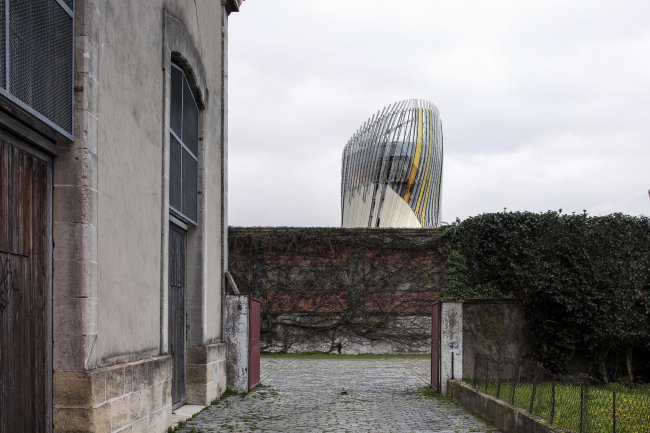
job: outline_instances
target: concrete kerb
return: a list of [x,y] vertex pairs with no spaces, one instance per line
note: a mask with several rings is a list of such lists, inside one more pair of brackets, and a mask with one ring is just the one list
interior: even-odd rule
[[191,418],[209,406],[195,405],[184,405],[175,410],[172,414],[172,425],[169,427],[172,431],[178,426],[180,422],[184,422]]
[[527,413],[525,409],[511,404],[488,394],[483,393],[475,389],[469,385],[458,380],[449,380],[447,384],[447,394],[454,399],[455,402],[460,403],[472,411],[478,416],[492,424],[504,433],[564,433],[566,430],[556,426],[550,426],[548,422],[540,417]]

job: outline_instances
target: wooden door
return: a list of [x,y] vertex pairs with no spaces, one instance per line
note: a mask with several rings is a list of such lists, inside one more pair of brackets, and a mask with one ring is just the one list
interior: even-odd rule
[[0,433],[27,432],[51,432],[52,395],[51,325],[51,159],[28,146],[0,129]]
[[170,222],[169,239],[169,343],[170,353],[173,359],[172,388],[172,405],[174,410],[186,403],[186,232]]

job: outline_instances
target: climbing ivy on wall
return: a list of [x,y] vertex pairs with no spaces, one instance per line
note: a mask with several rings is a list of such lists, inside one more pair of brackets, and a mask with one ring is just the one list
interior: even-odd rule
[[432,306],[438,299],[442,289],[445,270],[444,261],[438,251],[440,232],[436,229],[354,229],[332,228],[241,228],[231,227],[229,231],[229,269],[241,292],[261,299],[263,303],[261,325],[262,351],[326,350],[344,352],[361,344],[372,343],[379,347],[385,343],[400,352],[420,352],[430,350],[430,317]]
[[633,354],[635,350],[650,351],[650,220],[646,217],[634,217],[618,213],[606,216],[591,217],[586,214],[562,214],[561,210],[538,214],[527,212],[511,212],[483,214],[444,227],[442,251],[447,260],[446,297],[513,297],[523,302],[529,330],[536,344],[535,357],[552,370],[565,371],[576,350],[586,351],[604,380],[615,370],[616,358],[624,359],[628,376],[633,379]]

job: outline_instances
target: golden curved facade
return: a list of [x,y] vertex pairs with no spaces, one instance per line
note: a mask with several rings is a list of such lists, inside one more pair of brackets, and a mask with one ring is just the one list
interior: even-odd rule
[[342,227],[414,227],[433,228],[439,226],[442,177],[443,149],[442,125],[438,109],[427,101],[412,99],[389,105],[370,118],[349,140],[343,152],[341,193],[342,201]]

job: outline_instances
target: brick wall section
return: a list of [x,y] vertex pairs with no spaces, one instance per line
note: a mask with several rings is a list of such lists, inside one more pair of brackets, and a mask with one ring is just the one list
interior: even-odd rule
[[[439,251],[440,233],[439,229],[361,229],[339,228],[249,228],[231,227],[229,231],[230,270],[241,292],[262,299],[262,337],[263,351],[294,351],[317,347],[323,350],[342,344],[377,346],[381,340],[404,339],[394,331],[386,331],[400,320],[399,332],[406,332],[404,322],[426,325],[433,304],[442,292],[446,265]],[[418,337],[406,335],[407,339],[417,340],[418,351],[428,349],[428,330],[417,325],[414,331]],[[383,351],[402,351],[399,341],[381,345]],[[368,344],[358,335],[352,337],[353,328],[363,328]],[[321,342],[317,344],[299,343],[300,339]]]
[[431,316],[431,305],[438,299],[440,292],[427,290],[425,291],[415,291],[411,290],[407,291],[396,290],[392,291],[366,290],[364,293],[364,311],[370,313],[393,313],[414,315],[421,316]]
[[109,433],[121,431],[138,432],[163,432],[171,422],[171,387],[172,365],[171,356],[161,356],[139,361],[86,371],[65,371],[55,370],[53,378],[54,398],[54,432],[86,432]]
[[269,289],[264,292],[263,298],[264,302],[263,308],[265,312],[282,314],[285,313],[341,313],[346,311],[348,306],[348,291],[344,290],[332,291],[319,291],[307,289],[302,289],[293,291],[277,289]]

